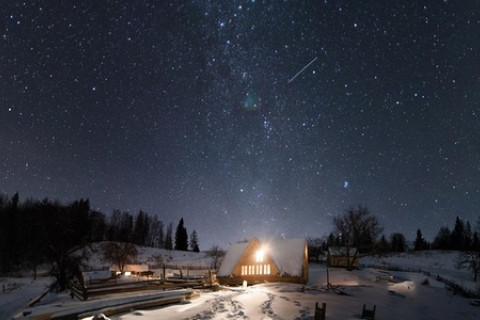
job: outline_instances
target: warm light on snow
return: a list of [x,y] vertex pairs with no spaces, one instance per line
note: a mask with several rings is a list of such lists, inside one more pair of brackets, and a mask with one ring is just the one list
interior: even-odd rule
[[[419,272],[391,272],[368,268],[360,270],[348,271],[341,269],[329,268],[329,281],[330,285],[346,295],[340,295],[327,287],[327,270],[324,265],[310,264],[310,280],[307,286],[287,283],[268,283],[253,285],[247,288],[237,287],[225,287],[218,291],[200,290],[194,299],[171,305],[144,310],[132,310],[123,314],[109,315],[106,307],[108,303],[131,303],[148,294],[158,294],[166,297],[180,294],[186,290],[137,292],[99,297],[85,302],[73,299],[66,293],[47,295],[36,308],[56,312],[73,307],[85,310],[83,318],[87,318],[95,313],[105,313],[110,319],[135,320],[167,319],[176,320],[195,319],[199,320],[228,319],[313,319],[315,303],[326,303],[326,315],[329,320],[358,319],[364,303],[369,310],[376,306],[376,319],[402,320],[411,319],[435,320],[440,319],[458,319],[475,320],[480,319],[480,307],[470,305],[468,299],[445,289],[445,284],[436,280],[437,275],[453,280],[465,287],[473,289],[478,285],[472,281],[469,271],[455,269],[454,252],[448,253],[427,251],[421,253],[394,255],[375,261],[371,258],[363,259],[360,263],[374,263],[414,269],[430,272],[430,276]],[[16,287],[16,289],[0,294],[0,319],[8,319],[15,314],[20,314],[18,318],[22,318],[20,311],[29,301],[39,295],[47,284],[45,281],[22,278],[0,278],[0,284],[7,288]],[[173,261],[183,259],[184,252],[169,251]],[[96,306],[95,311],[88,311],[91,306]],[[145,258],[154,252],[145,252]],[[195,261],[190,260],[189,264],[196,265]],[[93,278],[96,274],[87,274]]]
[[263,262],[264,260],[264,251],[262,250],[258,250],[256,253],[256,262]]

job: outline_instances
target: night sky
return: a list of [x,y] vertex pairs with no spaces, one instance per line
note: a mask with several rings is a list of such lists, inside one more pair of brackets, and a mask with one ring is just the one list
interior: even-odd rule
[[471,0],[389,1],[258,1],[250,0],[146,1],[24,1],[0,0],[0,192],[10,196],[18,191],[22,200],[47,198],[65,203],[89,197],[92,207],[109,215],[115,208],[135,214],[141,209],[175,226],[183,216],[188,233],[196,228],[202,250],[255,236],[260,238],[325,236],[333,230],[332,218],[351,206],[365,205],[379,218],[386,236],[399,231],[412,241],[418,228],[430,242],[442,225],[453,226],[456,215],[474,225],[480,213],[480,2]]

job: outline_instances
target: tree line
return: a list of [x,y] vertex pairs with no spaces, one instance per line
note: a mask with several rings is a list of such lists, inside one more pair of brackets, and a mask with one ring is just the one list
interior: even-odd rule
[[56,285],[60,291],[65,289],[69,278],[81,269],[86,255],[78,253],[93,242],[106,241],[117,242],[168,249],[200,252],[197,231],[193,230],[189,237],[182,217],[174,233],[172,222],[166,226],[156,215],[151,216],[141,210],[135,215],[115,209],[110,216],[96,210],[92,210],[88,199],[76,200],[66,205],[56,201],[52,201],[47,198],[40,200],[27,199],[21,203],[18,193],[11,197],[0,196],[0,272],[4,274],[16,271],[21,268],[31,268],[35,274],[38,266],[45,264],[51,265],[50,273],[57,278]]
[[331,247],[340,247],[345,248],[346,254],[349,258],[347,268],[351,269],[354,264],[360,257],[370,255],[383,255],[391,253],[405,252],[409,250],[455,250],[460,252],[457,258],[457,267],[472,270],[475,282],[480,271],[480,217],[474,231],[469,222],[456,217],[452,232],[446,225],[440,228],[432,243],[427,242],[423,236],[421,230],[417,229],[416,237],[413,243],[407,242],[403,233],[395,232],[388,237],[382,234],[383,229],[380,225],[378,219],[372,215],[367,207],[361,205],[356,207],[351,207],[345,210],[344,214],[333,218],[334,230],[325,238],[311,238],[307,239],[309,254],[310,259],[318,262],[323,254]]

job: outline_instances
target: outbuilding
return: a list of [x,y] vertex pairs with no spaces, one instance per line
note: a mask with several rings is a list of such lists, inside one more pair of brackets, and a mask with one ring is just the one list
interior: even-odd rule
[[358,268],[358,258],[356,252],[356,248],[338,247],[329,247],[327,254],[327,266],[329,267]]
[[[129,275],[148,275],[149,273],[149,266],[145,264],[126,264],[124,267],[123,273]],[[109,270],[113,273],[119,274],[120,272],[118,266],[114,265],[112,265]]]

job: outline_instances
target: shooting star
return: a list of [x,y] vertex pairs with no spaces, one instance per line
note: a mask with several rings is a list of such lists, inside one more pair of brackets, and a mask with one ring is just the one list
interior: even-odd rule
[[288,81],[287,83],[291,83],[294,79],[306,69],[315,61],[316,61],[318,57],[316,57],[311,61],[298,72],[289,80]]

